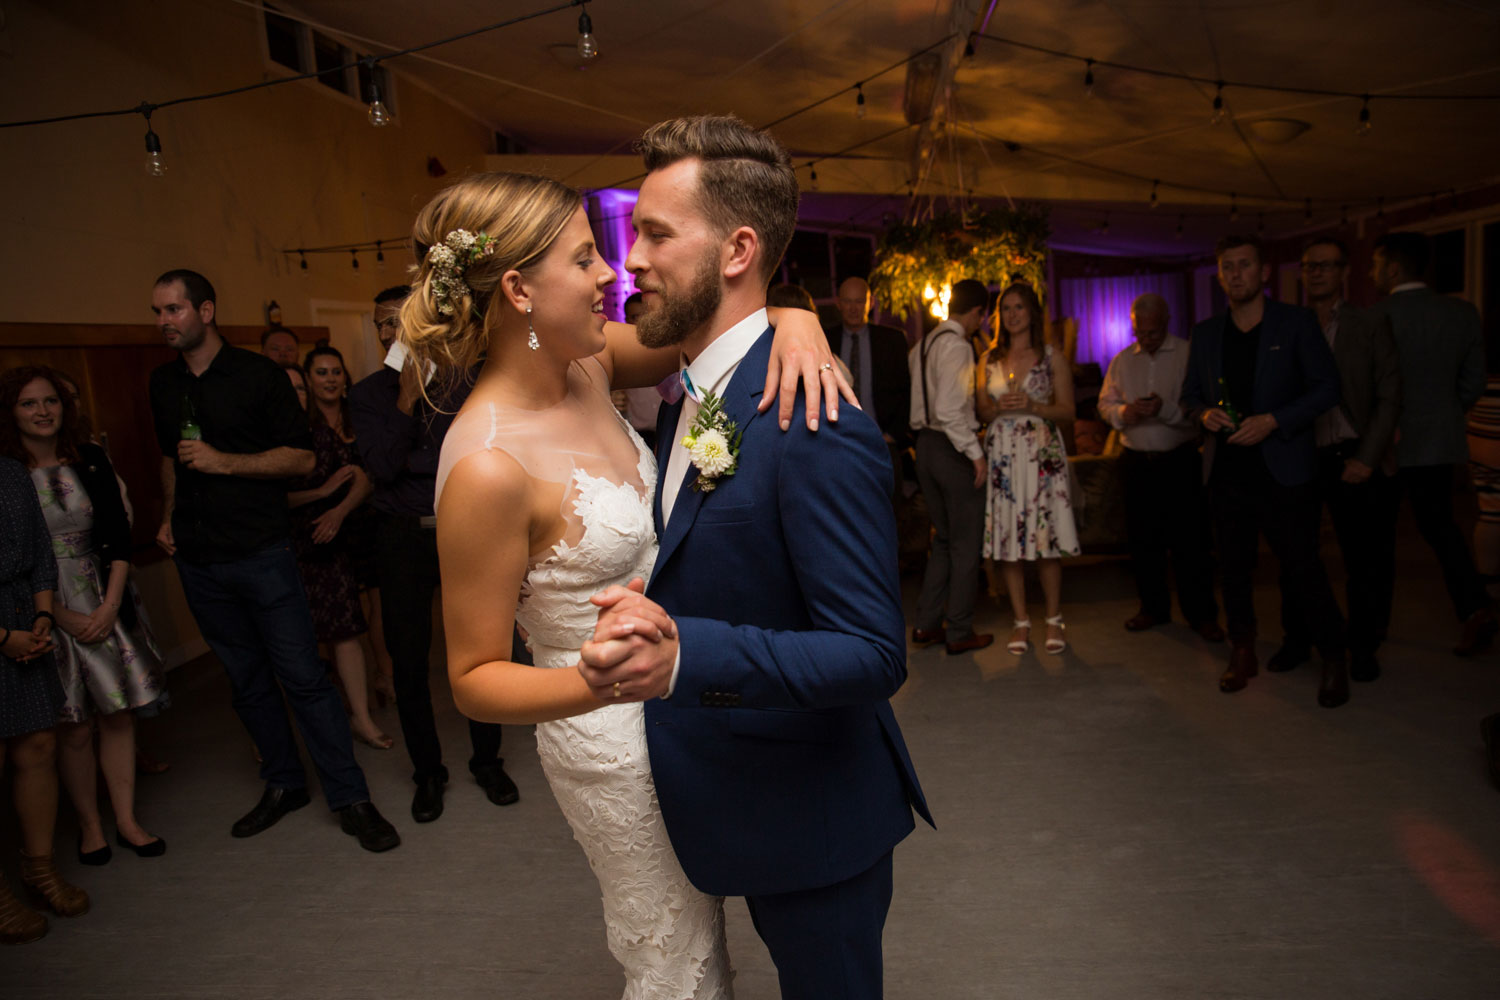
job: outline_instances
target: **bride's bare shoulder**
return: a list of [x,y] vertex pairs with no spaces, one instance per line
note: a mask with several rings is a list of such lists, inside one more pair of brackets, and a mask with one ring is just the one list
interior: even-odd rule
[[451,511],[460,514],[489,514],[524,509],[529,494],[530,480],[521,462],[501,448],[482,448],[462,457],[453,466],[448,475],[441,499],[442,514]]

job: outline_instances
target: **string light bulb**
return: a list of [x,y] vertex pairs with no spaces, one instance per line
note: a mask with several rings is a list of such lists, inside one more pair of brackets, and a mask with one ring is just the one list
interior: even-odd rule
[[1160,182],[1159,180],[1153,180],[1149,200],[1149,206],[1153,211],[1159,207],[1158,189]]
[[147,109],[141,111],[149,127],[145,137],[146,156],[144,166],[147,176],[158,177],[164,176],[167,169],[162,156],[162,148],[159,137],[152,128],[150,122],[152,110]]
[[866,99],[862,89],[862,83],[855,84],[856,94],[856,117],[863,120],[866,116]]
[[1094,64],[1094,60],[1090,58],[1086,60],[1086,71],[1084,81],[1086,97],[1092,97],[1095,80],[1093,68]]
[[579,57],[586,62],[595,59],[598,54],[598,47],[593,32],[592,22],[584,4],[579,17],[578,26],[579,35],[577,45]]
[[378,270],[384,270],[385,260],[382,247],[382,240],[375,241],[376,251],[376,266]]
[[1110,230],[1109,213],[1106,211],[1103,215],[1102,220],[1096,231],[1100,236],[1108,236]]
[[1227,116],[1223,98],[1223,91],[1224,83],[1221,81],[1216,84],[1216,92],[1212,104],[1213,113],[1211,119],[1211,123],[1215,125],[1223,124]]
[[359,269],[359,263],[357,255],[357,250],[351,249],[352,269],[357,272]]
[[818,179],[816,170],[814,165],[810,163],[809,165],[810,171],[809,182],[810,180],[810,189],[814,191],[818,191]]
[[391,117],[388,109],[383,102],[378,80],[378,63],[372,58],[365,58],[360,60],[368,75],[368,85],[366,95],[368,107],[367,118],[373,127],[384,127],[390,123]]
[[1355,130],[1356,135],[1361,136],[1367,135],[1372,129],[1369,105],[1370,98],[1368,94],[1362,97],[1362,104],[1358,118],[1358,124]]
[[1229,217],[1231,222],[1237,222],[1239,219],[1239,209],[1237,203],[1237,193],[1231,191],[1230,200],[1230,208]]
[[1185,214],[1179,214],[1175,232],[1175,239],[1182,240],[1184,233],[1184,224]]
[[309,277],[309,266],[305,256],[305,252],[299,249],[298,251],[300,262],[300,267],[301,275],[304,279]]

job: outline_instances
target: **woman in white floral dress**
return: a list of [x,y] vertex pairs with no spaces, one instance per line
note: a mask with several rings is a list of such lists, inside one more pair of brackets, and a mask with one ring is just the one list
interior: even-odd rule
[[[720,898],[705,895],[688,883],[666,834],[647,757],[642,706],[638,701],[602,703],[576,670],[581,646],[593,638],[599,611],[588,599],[607,587],[650,574],[656,550],[651,501],[657,473],[653,457],[610,403],[610,385],[654,385],[678,367],[678,349],[643,349],[631,327],[605,322],[602,302],[615,274],[597,251],[578,193],[551,180],[512,173],[469,177],[440,194],[419,213],[413,232],[419,264],[401,315],[401,339],[413,359],[406,371],[465,371],[482,362],[473,389],[444,439],[437,477],[437,529],[449,674],[459,711],[482,722],[535,723],[543,771],[603,890],[608,946],[625,970],[625,1000],[725,1000],[733,995]],[[796,364],[806,382],[833,389],[831,356],[815,317],[789,309],[774,354]],[[510,660],[513,620],[525,629],[535,665]],[[639,622],[636,634],[658,637],[671,622]]]
[[1071,501],[1068,461],[1059,424],[1075,419],[1071,369],[1064,354],[1046,343],[1044,314],[1034,289],[1017,283],[1003,292],[998,303],[997,342],[976,369],[976,406],[980,420],[989,425],[984,445],[989,465],[984,542],[984,557],[1000,561],[1015,620],[1007,648],[1018,655],[1029,647],[1031,625],[1026,608],[1023,561],[1037,561],[1046,609],[1046,651],[1059,654],[1066,646],[1061,608],[1061,557],[1079,554],[1079,548]]

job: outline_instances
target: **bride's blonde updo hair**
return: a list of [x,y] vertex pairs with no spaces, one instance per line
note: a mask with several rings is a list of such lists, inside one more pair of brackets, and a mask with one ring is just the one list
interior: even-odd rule
[[[498,323],[505,296],[496,293],[502,276],[510,270],[524,270],[540,261],[582,202],[578,191],[550,179],[533,175],[494,172],[469,176],[439,193],[419,213],[412,228],[416,264],[412,271],[411,293],[402,305],[400,338],[418,363],[412,370],[423,371],[430,362],[439,373],[464,372],[477,363],[487,347],[492,326]],[[485,237],[484,253],[469,261],[466,253],[460,257],[460,282],[445,281],[445,273],[429,256],[430,248],[443,245],[451,233],[462,229],[474,238]]]

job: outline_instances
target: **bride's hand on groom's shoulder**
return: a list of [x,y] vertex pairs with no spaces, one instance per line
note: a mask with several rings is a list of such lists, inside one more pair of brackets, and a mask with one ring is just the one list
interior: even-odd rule
[[578,669],[596,697],[605,702],[640,701],[666,694],[677,657],[677,632],[673,621],[660,606],[643,595],[644,582],[638,577],[627,587],[613,586],[591,599],[601,610],[593,638],[583,646]]

